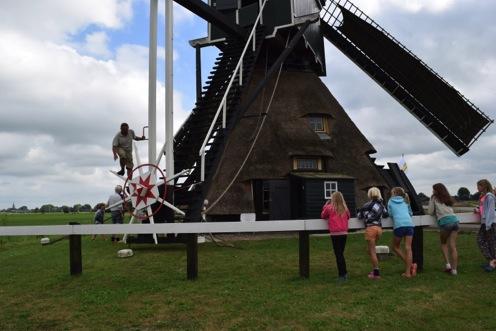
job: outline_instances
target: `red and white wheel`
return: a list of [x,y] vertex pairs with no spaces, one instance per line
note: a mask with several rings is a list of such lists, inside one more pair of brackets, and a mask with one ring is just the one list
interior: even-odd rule
[[[164,204],[166,196],[166,182],[165,175],[159,167],[153,164],[148,163],[139,165],[132,170],[131,179],[126,179],[124,186],[128,192],[129,196],[128,197],[134,209],[131,213],[134,217],[141,220],[153,217],[161,209]],[[163,193],[161,196],[159,190],[159,185],[164,185]],[[163,179],[158,184],[157,175],[158,173]],[[154,211],[151,206],[156,203],[160,204],[156,207]],[[145,216],[138,212],[142,210],[146,210]],[[140,174],[134,178],[135,173],[139,173]]]

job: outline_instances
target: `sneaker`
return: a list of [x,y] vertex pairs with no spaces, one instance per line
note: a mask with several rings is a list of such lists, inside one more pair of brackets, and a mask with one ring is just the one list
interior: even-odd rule
[[347,281],[348,279],[347,275],[343,275],[345,276],[340,276],[338,277],[338,281],[339,283],[343,283]]
[[371,279],[376,280],[381,278],[380,275],[375,275],[373,271],[369,273],[368,274],[368,278]]
[[453,276],[457,276],[457,270],[453,269],[451,271],[451,275]]
[[125,172],[124,169],[122,169],[116,173],[118,174],[116,175],[123,176]]
[[490,265],[488,265],[483,269],[487,272],[493,272],[496,268],[489,264]]

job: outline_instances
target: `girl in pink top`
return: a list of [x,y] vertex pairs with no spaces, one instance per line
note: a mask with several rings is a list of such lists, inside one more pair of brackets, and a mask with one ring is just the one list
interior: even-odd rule
[[336,259],[336,263],[338,268],[339,281],[345,281],[347,278],[347,270],[344,255],[344,251],[346,243],[348,230],[348,223],[350,218],[350,214],[343,196],[340,192],[336,192],[331,195],[331,200],[327,201],[322,210],[321,217],[323,219],[328,220],[329,229],[333,248]]

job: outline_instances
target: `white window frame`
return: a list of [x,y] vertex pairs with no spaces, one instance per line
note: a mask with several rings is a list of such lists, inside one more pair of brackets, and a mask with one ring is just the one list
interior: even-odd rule
[[324,198],[326,199],[330,199],[332,194],[333,193],[338,191],[338,182],[336,181],[325,181],[324,184]]
[[[309,124],[314,132],[326,132],[325,122],[325,118],[322,116],[309,116],[308,119]],[[318,126],[320,126],[320,128],[315,128]]]

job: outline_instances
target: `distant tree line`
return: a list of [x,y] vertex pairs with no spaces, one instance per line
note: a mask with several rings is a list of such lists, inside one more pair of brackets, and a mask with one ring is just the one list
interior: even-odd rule
[[[460,187],[457,192],[457,193],[453,198],[458,201],[478,201],[480,197],[480,193],[479,192],[471,193],[468,188],[464,187]],[[418,194],[419,199],[423,202],[428,202],[430,198],[422,192]]]
[[40,207],[35,207],[37,208],[30,209],[26,206],[22,206],[18,208],[12,207],[13,208],[4,209],[0,210],[0,212],[21,213],[55,213],[59,212],[64,213],[69,213],[90,212],[96,210],[96,205],[92,207],[90,204],[76,204],[71,207],[66,205],[61,206],[57,206],[50,204],[45,204]]

